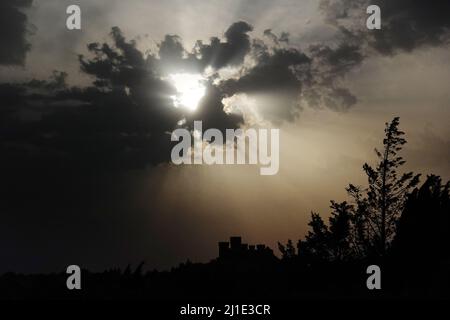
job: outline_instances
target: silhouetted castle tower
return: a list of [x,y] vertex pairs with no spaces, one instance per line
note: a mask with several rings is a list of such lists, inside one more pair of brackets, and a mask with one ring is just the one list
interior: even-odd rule
[[219,257],[226,257],[229,251],[229,242],[219,242]]
[[263,244],[254,245],[250,245],[243,243],[241,237],[237,236],[230,237],[230,242],[218,242],[219,250],[219,259],[227,259],[248,258],[267,257],[271,257],[275,258],[271,249]]

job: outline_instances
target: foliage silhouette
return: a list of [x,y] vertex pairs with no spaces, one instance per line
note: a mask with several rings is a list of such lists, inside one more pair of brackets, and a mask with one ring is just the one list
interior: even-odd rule
[[284,245],[279,242],[278,243],[278,247],[282,255],[282,259],[291,259],[296,256],[296,250],[293,244],[292,240],[289,239],[286,245]]
[[[436,291],[442,291],[449,290],[450,278],[448,271],[450,267],[450,197],[449,193],[450,181],[443,185],[439,176],[429,175],[421,187],[416,189],[408,195],[403,213],[398,223],[397,233],[392,245],[392,250],[391,254],[393,262],[398,270],[399,280],[408,284],[407,291],[419,293],[427,290]],[[407,279],[413,277],[416,281],[408,283]]]
[[328,227],[318,214],[313,213],[309,225],[312,229],[300,244],[301,250],[299,254],[314,257],[320,260],[339,260],[375,257],[384,258],[396,233],[396,226],[404,206],[408,194],[419,182],[420,174],[415,175],[411,172],[405,173],[399,176],[397,172],[405,162],[399,154],[406,141],[403,137],[404,133],[398,129],[399,118],[395,117],[390,123],[386,123],[385,134],[382,151],[374,150],[379,161],[375,169],[365,162],[363,169],[368,179],[368,187],[364,188],[350,184],[346,189],[352,201],[352,205],[346,202],[338,203],[331,201],[331,207],[332,211]]
[[368,188],[364,189],[351,185],[347,188],[348,193],[363,210],[358,210],[359,214],[363,214],[364,218],[359,217],[355,220],[363,226],[359,226],[362,243],[366,252],[384,256],[395,234],[395,227],[403,208],[404,202],[409,191],[419,183],[420,174],[415,175],[411,172],[405,173],[399,177],[396,172],[405,162],[402,157],[398,155],[406,141],[403,137],[404,133],[398,129],[399,122],[399,118],[395,117],[390,123],[386,123],[385,136],[383,143],[384,148],[381,152],[375,148],[375,152],[379,161],[375,169],[366,163],[363,168],[368,178]]

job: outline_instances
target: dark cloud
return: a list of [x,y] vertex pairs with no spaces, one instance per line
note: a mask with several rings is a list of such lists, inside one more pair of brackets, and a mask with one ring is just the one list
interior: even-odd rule
[[31,6],[33,0],[2,0],[0,3],[0,38],[2,39],[2,43],[0,47],[0,65],[24,65],[26,54],[30,49],[30,45],[27,40],[27,36],[29,32],[29,29],[27,17],[21,10]]
[[[185,126],[190,128],[195,120],[203,120],[205,130],[210,127],[222,129],[238,127],[243,117],[225,114],[221,100],[226,96],[209,82],[207,93],[197,110],[192,113],[181,108],[174,108],[171,96],[176,93],[175,89],[166,78],[168,58],[172,63],[175,58],[186,67],[197,68],[200,60],[183,56],[184,49],[176,44],[181,42],[176,38],[168,35],[160,45],[160,59],[151,53],[147,58],[137,49],[135,41],[125,39],[120,29],[115,27],[111,33],[112,44],[104,43],[92,43],[88,45],[89,56],[79,55],[81,71],[93,77],[93,85],[84,88],[68,87],[65,82],[67,75],[56,71],[49,80],[33,80],[29,82],[17,84],[4,84],[0,85],[1,113],[9,116],[2,125],[1,145],[8,156],[4,157],[4,167],[16,165],[15,159],[19,158],[26,162],[36,162],[34,157],[48,156],[46,167],[62,167],[83,172],[112,171],[134,169],[169,161],[172,144],[170,134],[178,125],[179,120],[184,119],[190,120]],[[236,26],[228,34],[229,38],[236,37]]]
[[280,36],[277,36],[277,35],[273,33],[271,29],[267,29],[262,33],[276,44],[284,43],[288,44],[289,42],[289,33],[285,32],[282,32]]
[[197,41],[193,50],[189,51],[184,48],[181,37],[174,35],[166,35],[164,39],[158,46],[158,57],[154,55],[150,55],[148,59],[158,71],[163,74],[178,72],[202,72],[205,68],[209,66],[217,70],[218,69],[229,66],[237,66],[242,64],[246,55],[249,53],[251,45],[250,37],[247,33],[253,30],[252,26],[245,22],[241,21],[233,24],[228,28],[224,35],[225,41],[220,40],[218,37],[212,37],[209,43],[203,43],[201,40]]
[[[379,0],[374,1],[360,0],[321,0],[320,8],[324,14],[326,22],[336,27],[336,34],[337,44],[330,45],[320,44],[310,46],[309,51],[313,61],[313,76],[314,85],[308,88],[303,92],[303,96],[310,106],[317,106],[324,105],[336,110],[345,110],[357,102],[357,98],[346,88],[341,86],[341,81],[349,71],[360,65],[364,59],[376,53],[384,55],[391,55],[401,51],[411,51],[421,46],[433,46],[448,45],[450,38],[450,20],[448,16],[450,9],[450,1],[446,0],[428,2],[417,0],[401,0],[397,1]],[[367,30],[366,25],[366,8],[370,5],[378,5],[381,10],[381,30]]]
[[[55,165],[89,172],[139,168],[168,161],[171,147],[170,132],[177,127],[180,120],[186,119],[185,127],[192,129],[193,120],[202,120],[204,129],[213,127],[222,130],[238,127],[243,121],[243,115],[225,114],[222,102],[224,98],[243,93],[258,97],[257,109],[264,119],[277,123],[295,119],[300,110],[300,99],[306,100],[313,106],[325,105],[336,110],[345,110],[357,101],[348,90],[336,85],[336,81],[362,59],[356,47],[341,45],[334,49],[324,46],[312,47],[309,56],[297,49],[279,46],[281,39],[288,35],[277,37],[270,31],[265,32],[276,37],[277,43],[270,45],[261,40],[255,39],[251,43],[247,33],[253,28],[244,22],[239,22],[232,25],[225,34],[226,42],[219,42],[217,47],[213,43],[199,51],[198,44],[190,53],[185,49],[179,36],[167,35],[159,45],[159,54],[150,53],[146,56],[137,49],[135,41],[126,39],[118,27],[112,28],[111,35],[112,43],[92,43],[87,46],[89,54],[79,56],[81,70],[92,77],[94,85],[83,88],[67,87],[65,80],[68,74],[55,72],[49,80],[37,80],[15,85],[5,84],[1,86],[2,111],[11,121],[4,120],[3,128],[7,133],[2,138],[3,146],[16,146],[7,150],[13,165],[15,158],[28,158],[31,163],[34,156],[50,155],[49,168]],[[194,113],[173,107],[172,95],[176,93],[175,89],[166,78],[170,72],[203,72],[211,63],[216,67],[237,66],[243,70],[240,77],[214,84],[214,76],[206,81],[207,93]],[[246,56],[254,60],[250,68],[243,63]]]
[[362,62],[363,58],[360,47],[356,45],[341,43],[335,48],[325,45],[312,45],[309,49],[312,56],[316,60],[318,67],[322,68],[323,80],[328,83],[332,82],[332,79],[344,75]]
[[[191,51],[185,49],[180,38],[174,35],[167,35],[158,46],[158,52],[145,54],[138,49],[135,41],[126,39],[119,28],[113,27],[111,33],[111,43],[92,43],[87,46],[88,54],[79,56],[80,70],[92,77],[92,85],[83,88],[66,86],[67,73],[55,71],[49,80],[33,80],[25,83],[0,85],[1,112],[2,116],[0,146],[3,155],[3,168],[16,167],[18,158],[25,168],[27,163],[40,164],[47,168],[63,168],[82,173],[136,169],[169,161],[171,146],[170,133],[179,126],[180,120],[186,119],[185,128],[192,129],[193,120],[203,120],[203,130],[213,127],[222,130],[239,127],[244,121],[243,115],[224,113],[223,99],[238,94],[244,93],[258,98],[257,109],[264,119],[277,123],[295,119],[299,112],[302,98],[314,107],[325,105],[336,110],[345,110],[357,101],[346,88],[339,85],[339,81],[352,68],[358,65],[363,58],[357,45],[341,44],[334,48],[319,45],[311,47],[307,54],[296,48],[288,47],[288,35],[283,33],[279,37],[267,29],[265,35],[274,40],[269,44],[259,39],[250,39],[248,34],[253,28],[245,22],[237,22],[230,26],[224,35],[225,41],[213,38],[210,44],[197,43]],[[177,91],[166,77],[173,72],[204,72],[207,67],[213,67],[217,72],[205,81],[206,93],[195,113],[181,108],[174,108],[172,97]],[[236,67],[241,76],[216,83],[218,70],[225,67]],[[244,61],[245,57],[252,61],[249,65]]]
[[[368,1],[364,0],[322,0],[320,6],[326,17],[326,21],[352,33],[360,39],[362,45],[367,45],[375,49],[382,54],[394,54],[397,50],[410,51],[418,47],[426,45],[437,46],[449,43],[450,29],[450,20],[448,16],[450,9],[450,0],[440,0],[427,2],[418,0],[399,0],[395,1],[383,0]],[[381,17],[382,21],[381,30],[367,30],[365,23],[367,16],[365,9],[370,5],[378,5],[381,10]]]
[[397,1],[377,0],[372,3],[380,6],[382,13],[382,28],[381,32],[375,32],[372,44],[376,49],[382,53],[389,54],[393,53],[396,49],[410,51],[417,47],[424,45],[438,46],[449,42],[450,28],[450,21],[449,17],[450,9],[450,1],[446,0],[427,1],[413,0],[403,0]]
[[222,42],[218,37],[212,37],[209,44],[204,44],[200,41],[197,42],[196,47],[196,51],[205,65],[209,65],[217,69],[221,68],[228,65],[238,65],[242,63],[245,57],[250,50],[251,46],[250,38],[247,33],[253,30],[253,27],[245,22],[241,21],[233,24],[229,27],[225,33],[226,42]]
[[363,50],[357,38],[344,29],[335,45],[313,44],[304,52],[297,48],[287,47],[288,41],[288,35],[283,33],[279,37],[268,28],[263,34],[270,40],[270,45],[261,40],[255,39],[252,44],[251,55],[255,62],[253,67],[247,70],[237,79],[231,79],[223,83],[222,88],[229,95],[240,93],[264,97],[257,100],[257,107],[265,119],[273,122],[292,121],[297,117],[303,105],[311,107],[326,107],[338,111],[345,111],[357,103],[357,99],[347,88],[343,87],[342,81],[350,71],[359,66],[364,58]]
[[206,62],[202,61],[197,52],[189,52],[183,47],[182,40],[178,35],[166,35],[163,41],[158,45],[159,49],[158,56],[159,54],[159,59],[154,55],[149,55],[147,60],[158,73],[165,75],[172,73],[180,73],[184,72],[191,73],[202,73],[206,66]]
[[312,77],[311,85],[304,89],[304,98],[310,106],[315,107],[326,106],[331,109],[339,111],[343,111],[347,110],[357,102],[357,98],[346,88],[342,87],[341,80],[354,68],[360,65],[364,58],[361,47],[356,44],[352,44],[349,42],[342,42],[333,48],[327,45],[314,45],[310,46],[309,51],[313,61],[311,69]]
[[256,65],[238,79],[232,79],[225,81],[222,85],[222,89],[230,96],[240,93],[244,93],[257,96],[263,94],[263,98],[258,100],[257,108],[266,120],[275,121],[293,120],[298,109],[299,99],[303,83],[300,77],[309,72],[310,58],[300,51],[293,48],[288,49],[276,48],[272,51],[261,42],[257,41],[253,45],[253,55]]

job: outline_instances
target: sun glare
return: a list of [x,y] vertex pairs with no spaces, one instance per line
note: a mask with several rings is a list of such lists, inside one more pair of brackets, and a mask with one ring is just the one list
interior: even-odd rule
[[171,96],[175,107],[181,107],[186,108],[191,111],[196,110],[200,101],[205,94],[206,89],[203,83],[204,78],[199,74],[194,74],[181,73],[177,74],[173,74],[169,76],[169,79],[176,89],[177,93],[176,95]]

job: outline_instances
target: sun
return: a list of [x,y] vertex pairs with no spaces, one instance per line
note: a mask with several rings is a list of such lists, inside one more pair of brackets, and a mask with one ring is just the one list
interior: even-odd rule
[[204,85],[204,77],[199,74],[178,73],[169,75],[169,80],[173,85],[176,89],[177,93],[171,96],[175,107],[181,107],[186,108],[191,111],[195,111],[197,108],[201,99],[205,95],[206,89]]

